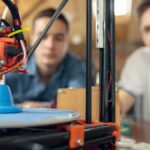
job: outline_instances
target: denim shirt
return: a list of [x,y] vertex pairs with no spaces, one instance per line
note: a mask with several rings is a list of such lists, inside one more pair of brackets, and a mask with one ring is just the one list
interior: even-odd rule
[[76,56],[71,53],[68,53],[63,60],[61,65],[59,69],[50,79],[48,84],[46,85],[41,81],[37,73],[37,70],[34,55],[31,59],[28,64],[27,69],[28,74],[24,74],[16,72],[10,73],[8,73],[5,77],[5,82],[10,88],[12,92],[15,104],[16,103],[20,103],[28,100],[35,101],[45,102],[55,100],[57,95],[57,90],[60,88],[65,88],[74,87],[76,88],[81,87],[85,87],[86,83],[85,78],[85,66],[83,61],[82,61]]

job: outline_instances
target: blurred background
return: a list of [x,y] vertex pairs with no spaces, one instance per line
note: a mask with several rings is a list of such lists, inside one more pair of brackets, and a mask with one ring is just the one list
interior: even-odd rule
[[[121,70],[127,57],[135,48],[139,47],[142,43],[140,33],[138,27],[138,22],[136,14],[136,7],[140,0],[115,0],[115,4],[116,26],[116,80],[118,80],[120,75]],[[72,51],[84,59],[85,57],[85,51],[86,29],[86,0],[70,0],[63,11],[63,13],[67,16],[70,23],[70,51]],[[42,9],[50,6],[56,8],[57,8],[61,0],[14,0],[18,7],[22,18],[22,23],[23,27],[31,27],[31,21],[37,12]],[[95,1],[93,0],[93,57],[94,57],[93,61],[93,65],[95,69],[95,75],[99,68],[98,61],[98,52],[95,47],[95,14],[94,10],[96,9]],[[1,15],[5,7],[2,3],[0,6],[0,13]],[[25,32],[27,42],[29,43],[30,42],[29,33],[30,32],[26,33]],[[7,18],[11,18],[9,14]]]
[[[115,9],[116,31],[116,39],[115,37],[116,43],[116,81],[118,80],[126,59],[134,50],[143,44],[142,41],[139,29],[137,16],[136,15],[136,10],[138,3],[143,0],[115,0]],[[63,10],[63,12],[67,17],[70,23],[70,48],[69,50],[73,52],[83,59],[85,59],[86,36],[86,0],[69,0],[69,1]],[[57,8],[61,1],[62,0],[14,0],[18,7],[20,12],[23,27],[31,27],[31,22],[37,12],[41,10],[46,8],[51,7]],[[96,47],[95,20],[95,15],[96,5],[95,0],[92,0],[93,4],[93,36],[93,45],[92,52],[94,72],[95,79],[96,79],[96,75],[99,70],[99,57],[98,50],[94,47]],[[132,132],[133,137],[138,137],[134,139],[141,139],[138,141],[145,139],[146,142],[150,142],[150,137],[149,139],[150,131],[149,124],[143,124],[139,126],[137,125],[132,127],[133,133]],[[27,43],[30,44],[30,31],[25,33]],[[1,2],[0,9],[0,15],[2,15],[5,6]],[[131,129],[126,123],[127,128],[124,129],[126,133],[131,134]],[[7,17],[8,21],[11,17],[8,13]],[[128,140],[126,146],[129,142]]]

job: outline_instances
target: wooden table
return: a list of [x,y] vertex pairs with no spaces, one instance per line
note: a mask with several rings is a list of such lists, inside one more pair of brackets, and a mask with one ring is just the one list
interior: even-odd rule
[[138,142],[145,142],[150,143],[150,123],[133,123],[132,128],[132,136],[130,136]]

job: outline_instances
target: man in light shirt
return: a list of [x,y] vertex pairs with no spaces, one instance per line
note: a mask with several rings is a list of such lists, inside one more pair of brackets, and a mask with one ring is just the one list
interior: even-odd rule
[[137,10],[139,21],[140,29],[143,41],[145,45],[145,46],[138,49],[132,54],[129,57],[126,62],[122,72],[119,84],[120,88],[119,92],[121,103],[121,110],[123,114],[127,113],[132,106],[140,102],[139,108],[138,112],[139,111],[143,120],[147,122],[150,122],[150,0],[146,0],[141,2]]

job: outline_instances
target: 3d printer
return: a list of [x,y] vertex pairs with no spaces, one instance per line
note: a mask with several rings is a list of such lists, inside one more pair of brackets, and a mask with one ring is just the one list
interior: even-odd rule
[[[96,26],[97,32],[97,47],[99,50],[101,65],[100,75],[101,81],[100,87],[101,91],[100,104],[100,121],[96,122],[92,122],[91,117],[91,66],[92,32],[92,11],[91,4],[92,0],[87,0],[86,6],[87,26],[86,31],[87,35],[86,42],[86,93],[86,120],[82,121],[78,120],[79,114],[73,111],[38,109],[24,109],[14,106],[10,92],[6,85],[0,85],[0,92],[1,96],[0,101],[0,120],[1,118],[0,127],[0,148],[11,149],[36,149],[44,149],[42,150],[51,149],[55,150],[78,149],[91,149],[95,150],[102,149],[116,149],[115,143],[118,135],[118,127],[115,121],[115,58],[114,23],[115,25],[114,16],[114,0],[97,0],[97,22]],[[4,19],[0,19],[0,74],[1,78],[5,73],[12,71],[20,71],[24,72],[24,67],[28,59],[30,59],[36,48],[59,14],[68,1],[69,0],[63,0],[54,16],[53,16],[28,54],[27,53],[26,43],[22,31],[20,17],[16,5],[10,0],[2,0],[10,10],[13,18],[13,27]],[[17,31],[21,31],[20,32],[16,34]]]

